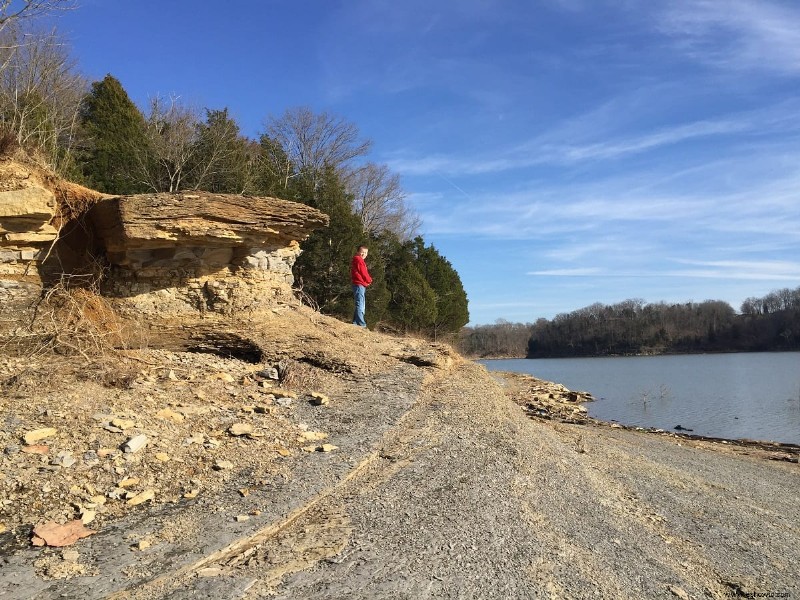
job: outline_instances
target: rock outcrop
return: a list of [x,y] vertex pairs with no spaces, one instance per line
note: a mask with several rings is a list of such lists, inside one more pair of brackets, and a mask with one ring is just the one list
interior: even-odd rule
[[58,231],[50,224],[56,213],[56,201],[54,193],[46,187],[38,169],[15,160],[5,159],[0,161],[0,306],[6,307],[21,295],[27,295],[26,288],[37,283],[38,277],[28,269],[30,262],[37,259],[43,247],[55,240]]
[[300,244],[314,229],[327,225],[328,216],[306,205],[279,199],[215,194],[204,192],[113,197],[61,180],[21,154],[0,157],[0,337],[42,336],[41,328],[34,324],[37,305],[53,290],[80,289],[91,292],[94,311],[98,309],[97,298],[118,317],[136,320],[137,327],[190,326],[213,319],[247,318],[274,309],[277,304],[294,302],[292,266],[300,253]]
[[[43,289],[74,269],[76,261],[70,246],[72,227],[67,221],[78,209],[89,205],[103,197],[100,193],[60,180],[20,152],[0,157],[0,335],[16,329],[22,324],[30,321],[32,308],[41,297]],[[64,240],[60,251],[55,250],[60,240]],[[84,256],[76,262],[87,262]]]
[[194,192],[190,193],[128,196],[108,199],[96,204],[87,215],[112,270],[102,284],[103,295],[116,299],[114,304],[137,313],[165,318],[212,314],[241,315],[273,307],[277,301],[290,301],[293,278],[291,269],[300,252],[299,241],[306,239],[312,230],[327,224],[327,216],[308,206],[274,198],[262,198]]

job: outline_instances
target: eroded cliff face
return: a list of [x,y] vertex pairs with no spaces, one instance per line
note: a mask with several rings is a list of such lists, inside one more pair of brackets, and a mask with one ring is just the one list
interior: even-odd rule
[[42,249],[56,239],[57,231],[51,224],[56,212],[56,201],[54,193],[47,188],[39,172],[32,166],[8,158],[0,161],[0,311],[4,311],[12,304],[16,304],[22,296],[28,295],[28,288],[34,288],[42,282],[37,271],[28,269],[30,263],[38,258]]
[[76,226],[71,217],[105,196],[99,193],[59,179],[20,151],[0,157],[0,335],[13,331],[30,321],[33,308],[42,296],[43,290],[53,285],[67,274],[80,271],[79,265],[89,263],[85,249],[73,243],[76,239]]
[[292,267],[301,250],[299,245],[314,229],[327,225],[329,217],[308,206],[279,199],[213,194],[203,192],[112,197],[61,180],[22,155],[0,157],[0,338],[37,334],[36,315],[40,301],[53,293],[79,289],[100,299],[116,315],[153,330],[165,324],[185,326],[216,320],[249,319],[271,310],[281,303],[294,303]]
[[312,230],[327,224],[327,216],[308,206],[274,198],[263,198],[195,192],[179,194],[155,194],[112,198],[96,204],[87,216],[111,267],[101,286],[104,295],[113,299],[120,309],[165,318],[173,317],[182,319],[213,314],[238,317],[272,308],[278,302],[292,302],[292,267],[300,251],[299,241],[306,239]]

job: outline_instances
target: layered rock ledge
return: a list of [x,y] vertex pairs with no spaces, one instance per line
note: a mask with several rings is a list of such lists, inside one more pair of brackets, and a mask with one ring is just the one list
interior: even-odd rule
[[293,277],[291,269],[301,250],[299,245],[314,229],[327,225],[328,217],[310,206],[274,198],[261,198],[196,192],[192,193],[143,195],[112,198],[96,204],[87,215],[112,269],[100,288],[105,296],[128,301],[114,303],[122,310],[159,318],[183,318],[214,313],[238,318],[275,307],[277,302],[291,302]]
[[[328,216],[309,206],[276,198],[217,194],[205,192],[109,196],[59,179],[21,154],[0,158],[0,337],[31,342],[47,338],[54,326],[88,318],[100,337],[112,332],[113,345],[125,347],[160,342],[179,346],[188,343],[189,334],[178,330],[215,320],[221,322],[256,318],[284,304],[294,304],[292,266],[301,252],[300,244],[315,229],[328,225]],[[147,335],[166,326],[176,332],[175,336]],[[62,297],[71,290],[86,290],[83,296]],[[42,300],[58,300],[43,309]],[[55,311],[47,319],[47,308]]]

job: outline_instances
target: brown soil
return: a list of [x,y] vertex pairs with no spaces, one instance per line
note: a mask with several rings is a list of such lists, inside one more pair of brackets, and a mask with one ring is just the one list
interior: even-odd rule
[[[303,448],[322,441],[290,418],[296,403],[310,401],[312,391],[335,397],[346,381],[369,376],[421,350],[431,353],[432,349],[417,339],[400,340],[364,331],[300,307],[285,307],[266,322],[252,324],[244,334],[261,348],[263,360],[256,363],[214,355],[212,346],[193,352],[144,349],[113,352],[83,343],[61,344],[56,349],[73,355],[52,354],[50,347],[28,350],[27,355],[0,353],[0,452],[0,532],[10,531],[21,540],[29,536],[31,527],[45,521],[65,522],[94,514],[90,527],[100,529],[137,507],[126,502],[138,493],[153,490],[153,504],[178,502],[181,498],[218,492],[228,484],[231,473],[249,472],[249,484],[240,490],[241,495],[282,471],[282,459],[304,452]],[[125,453],[124,443],[138,435],[148,436],[145,450]],[[26,433],[52,427],[56,434],[26,444]],[[281,367],[280,382],[258,372],[271,367]],[[230,431],[236,423],[251,427],[253,431],[239,436]],[[101,307],[90,315],[102,320],[106,316]]]
[[[729,593],[792,592],[797,550],[796,464],[797,450],[722,443],[664,433],[649,435],[590,420],[580,403],[588,397],[555,384],[512,374],[493,374],[455,354],[448,346],[369,332],[298,306],[282,306],[255,322],[219,326],[191,351],[171,350],[168,332],[152,340],[161,349],[75,351],[66,346],[0,352],[0,595],[11,598],[303,598],[724,597]],[[81,519],[96,533],[65,548],[33,547],[32,528],[47,522],[65,524]],[[148,444],[134,452],[125,452],[125,443],[144,434]],[[54,434],[26,442],[26,434],[50,427]],[[317,406],[312,393],[324,394],[330,403]],[[269,378],[274,367],[281,380]]]

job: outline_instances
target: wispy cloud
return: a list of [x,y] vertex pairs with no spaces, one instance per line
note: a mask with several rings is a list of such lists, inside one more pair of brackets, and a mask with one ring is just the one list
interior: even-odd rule
[[729,151],[741,143],[743,134],[757,140],[768,135],[777,135],[777,140],[800,131],[800,123],[797,119],[800,103],[794,100],[779,102],[766,108],[737,112],[711,119],[704,119],[630,132],[635,115],[620,102],[608,103],[616,108],[611,114],[608,106],[565,120],[549,130],[526,140],[512,144],[505,148],[491,148],[485,156],[469,155],[465,157],[458,154],[415,156],[408,152],[387,156],[387,162],[392,169],[406,176],[437,174],[451,176],[477,176],[542,166],[568,167],[629,157],[697,141],[714,140],[730,140]]
[[746,132],[752,128],[746,120],[735,121],[722,119],[717,121],[699,121],[661,129],[641,135],[629,136],[616,140],[579,145],[556,145],[546,148],[551,152],[551,156],[557,157],[566,162],[576,162],[591,159],[609,159],[631,154],[636,154],[657,148],[677,144],[697,138]]
[[687,279],[713,279],[749,281],[797,282],[798,276],[790,274],[765,272],[757,270],[740,270],[708,268],[704,269],[694,269],[663,271],[655,270],[648,272],[605,271],[598,269],[558,269],[530,272],[526,274],[533,276],[604,279],[604,278],[627,279],[666,278]]
[[727,278],[751,280],[800,281],[800,262],[782,261],[732,261],[728,260],[708,261],[703,261],[680,259],[676,259],[675,262],[698,268],[665,272],[665,276],[716,278]]
[[602,274],[601,269],[597,268],[576,268],[574,269],[553,269],[527,272],[528,275],[541,276],[572,277],[577,277],[596,276]]
[[800,74],[800,11],[796,3],[761,0],[754,2],[750,0],[699,0],[692,2],[670,3],[661,23],[661,29],[677,41],[679,48],[696,60],[721,68],[734,71],[749,70],[780,72],[790,75]]

